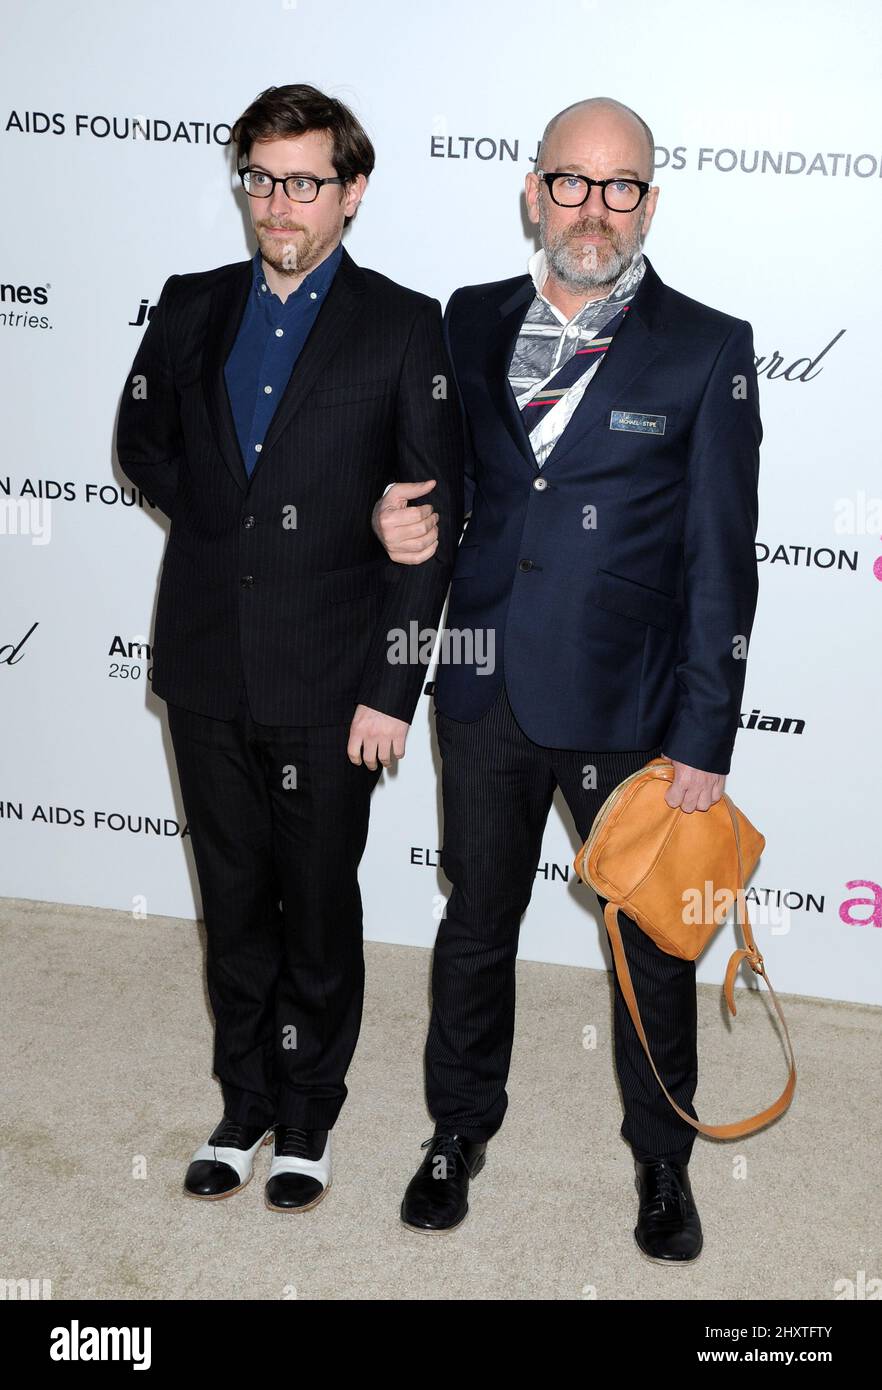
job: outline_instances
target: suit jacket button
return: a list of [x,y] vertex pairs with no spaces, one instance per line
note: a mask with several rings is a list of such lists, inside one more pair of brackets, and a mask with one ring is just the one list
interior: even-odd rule
[[242,587],[252,587],[254,583],[254,579],[252,574],[241,576],[240,583]]
[[538,491],[544,491],[547,487],[547,479],[538,476],[534,481],[533,484],[534,489]]
[[255,524],[255,517],[252,515],[248,515],[243,518],[243,524],[245,528],[252,528]]
[[518,563],[519,570],[527,572],[533,568],[533,562],[528,559],[521,559]]

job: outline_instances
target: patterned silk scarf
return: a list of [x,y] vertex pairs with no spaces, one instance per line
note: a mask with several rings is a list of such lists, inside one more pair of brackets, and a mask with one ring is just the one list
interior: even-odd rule
[[567,391],[574,385],[605,356],[617,330],[623,322],[630,306],[626,303],[609,322],[602,336],[596,337],[585,346],[578,349],[564,364],[543,389],[537,391],[522,407],[522,413],[528,432],[532,431],[552,407],[562,400]]

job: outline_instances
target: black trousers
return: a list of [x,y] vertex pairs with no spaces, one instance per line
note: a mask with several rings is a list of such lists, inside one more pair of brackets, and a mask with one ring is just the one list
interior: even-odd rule
[[[583,842],[588,836],[596,811],[618,782],[663,750],[596,753],[546,748],[532,742],[517,725],[504,689],[493,707],[479,720],[464,724],[436,711],[436,726],[442,761],[444,824],[441,864],[453,890],[437,934],[432,971],[432,1010],[425,1052],[427,1101],[437,1131],[455,1132],[474,1140],[488,1140],[501,1125],[508,1103],[505,1087],[513,1042],[515,1007],[515,964],[521,918],[529,902],[555,786],[560,786]],[[697,1118],[692,1102],[697,1083],[695,964],[664,953],[622,912],[619,921],[637,999],[653,1057],[669,1091],[686,1112]],[[615,976],[614,1051],[624,1110],[621,1132],[638,1159],[689,1160],[696,1132],[677,1115],[663,1094],[643,1050]],[[596,768],[596,787],[585,789],[588,767]]]
[[308,1129],[332,1129],[347,1094],[344,1079],[356,1045],[362,1016],[364,976],[361,898],[356,873],[367,839],[370,795],[381,771],[353,765],[345,754],[350,724],[300,728],[259,725],[252,720],[244,689],[235,719],[215,720],[169,704],[168,717],[201,892],[207,943],[207,986],[215,1021],[214,1069],[221,1082],[225,1115],[244,1124],[285,1123]]

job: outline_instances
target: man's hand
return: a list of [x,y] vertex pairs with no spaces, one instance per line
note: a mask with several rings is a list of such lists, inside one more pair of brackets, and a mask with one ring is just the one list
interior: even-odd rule
[[671,786],[665,796],[666,803],[672,807],[680,807],[686,814],[696,810],[707,811],[711,805],[720,800],[724,789],[725,775],[711,773],[700,770],[678,761],[669,758],[673,765],[675,775]]
[[391,559],[397,563],[414,565],[422,563],[433,555],[438,545],[438,515],[429,503],[415,507],[407,507],[408,499],[420,497],[436,486],[436,481],[432,479],[424,482],[406,483],[395,483],[375,505],[372,514],[372,527]]
[[357,766],[363,763],[372,770],[377,769],[377,759],[385,768],[390,765],[393,752],[397,759],[403,758],[409,724],[369,707],[358,704],[351,725],[347,751],[350,761]]

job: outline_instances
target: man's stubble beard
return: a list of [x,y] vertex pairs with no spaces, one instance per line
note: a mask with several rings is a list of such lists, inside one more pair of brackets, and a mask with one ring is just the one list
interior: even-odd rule
[[[564,287],[575,292],[611,288],[643,244],[643,226],[645,218],[645,204],[629,238],[623,242],[619,236],[613,241],[610,224],[599,224],[586,220],[565,229],[553,237],[549,234],[547,214],[544,205],[540,203],[540,238],[550,270]],[[602,247],[589,247],[581,251],[574,250],[573,243],[581,237],[590,235],[607,236],[612,253],[601,260]]]
[[282,275],[302,273],[309,270],[320,258],[331,242],[331,236],[323,240],[305,228],[292,232],[291,242],[266,235],[264,228],[256,229],[262,257],[270,265]]

